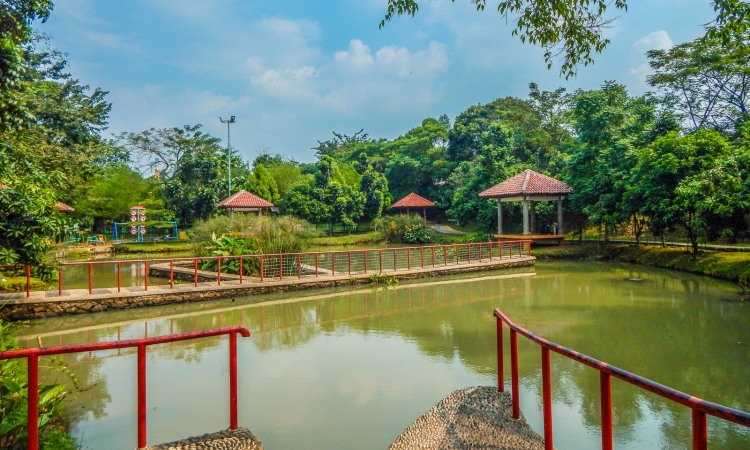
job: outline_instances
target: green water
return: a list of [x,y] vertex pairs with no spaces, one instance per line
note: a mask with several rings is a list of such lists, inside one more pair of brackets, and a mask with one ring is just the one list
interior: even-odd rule
[[[734,286],[705,278],[635,266],[590,263],[539,263],[532,273],[491,272],[460,277],[440,278],[383,289],[365,287],[246,298],[36,321],[19,336],[23,345],[51,345],[133,338],[244,324],[253,334],[239,343],[239,422],[257,434],[269,449],[385,449],[409,424],[453,390],[472,385],[495,385],[496,377],[494,307],[501,307],[514,321],[551,340],[695,396],[743,410],[750,410],[750,305],[738,302],[739,294]],[[226,338],[160,345],[148,351],[148,438],[152,445],[228,427],[227,342]],[[80,381],[80,391],[71,398],[69,415],[85,449],[133,449],[136,445],[135,353],[123,350],[73,356],[67,359]],[[631,449],[690,448],[690,410],[613,379],[615,448]],[[552,354],[554,442],[559,449],[600,449],[598,372]],[[521,411],[535,430],[542,433],[540,348],[520,338]],[[709,444],[712,449],[749,449],[750,431],[709,418]]]

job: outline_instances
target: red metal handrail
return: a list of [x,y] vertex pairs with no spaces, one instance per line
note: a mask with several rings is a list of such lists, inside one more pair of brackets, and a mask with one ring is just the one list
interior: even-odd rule
[[[220,285],[227,280],[225,268],[222,273],[222,268],[227,266],[229,260],[239,259],[241,269],[248,260],[257,259],[260,269],[259,282],[276,279],[282,280],[285,275],[284,261],[297,261],[297,268],[292,271],[287,270],[287,275],[302,278],[303,257],[311,264],[314,256],[315,276],[319,275],[319,260],[330,258],[330,275],[353,275],[352,264],[353,256],[361,255],[364,272],[368,270],[367,261],[368,255],[374,253],[378,255],[378,272],[399,270],[398,262],[399,256],[406,252],[405,257],[406,271],[412,270],[411,252],[418,250],[423,257],[425,248],[431,250],[432,266],[436,267],[436,258],[442,257],[444,266],[449,266],[448,249],[455,253],[452,264],[456,265],[474,262],[471,255],[473,247],[478,247],[478,261],[482,263],[482,252],[487,251],[491,261],[493,249],[498,252],[500,261],[504,258],[518,258],[531,255],[531,240],[514,241],[440,245],[434,246],[420,246],[357,250],[345,250],[322,252],[307,252],[204,257],[160,258],[109,261],[69,262],[63,263],[58,267],[58,296],[63,296],[64,281],[62,267],[86,266],[88,273],[88,293],[93,295],[95,286],[93,266],[98,265],[115,264],[117,276],[117,293],[122,291],[122,264],[144,264],[144,291],[149,291],[149,267],[162,262],[169,265],[169,287],[174,289],[174,266],[193,266],[193,284],[197,287],[199,280],[199,261],[217,261],[216,284]],[[0,266],[5,267],[23,268],[26,273],[26,296],[30,297],[30,266]],[[383,252],[392,252],[393,269],[383,268]],[[341,254],[347,255],[347,268],[339,268],[336,263],[336,257]],[[278,277],[265,274],[266,270],[273,272],[272,262],[278,257]],[[245,281],[240,272],[239,285]],[[423,261],[418,269],[424,268]],[[507,255],[502,254],[507,249]]]
[[[12,350],[0,353],[0,359],[26,358],[28,370],[27,379],[28,392],[27,439],[27,449],[32,450],[38,450],[39,441],[38,430],[38,358],[42,356],[94,351],[138,347],[138,378],[137,382],[138,416],[138,449],[143,449],[147,447],[146,399],[146,347],[152,345],[228,334],[230,339],[229,352],[230,429],[238,428],[237,408],[237,333],[247,338],[251,334],[245,326],[237,326],[147,338],[48,347],[42,348],[31,348]],[[32,385],[37,389],[31,389]]]
[[497,338],[498,391],[504,392],[503,342],[502,323],[507,324],[510,330],[512,409],[514,419],[520,418],[518,370],[517,333],[540,345],[542,352],[543,414],[545,449],[553,450],[552,427],[551,375],[549,354],[550,350],[595,369],[600,373],[602,448],[609,450],[613,449],[613,437],[611,387],[611,377],[615,377],[640,388],[690,408],[692,412],[692,449],[697,450],[707,450],[707,437],[706,414],[737,424],[750,427],[750,413],[707,401],[690,395],[632,373],[555,343],[535,334],[513,322],[513,321],[497,307],[493,312],[496,318]]

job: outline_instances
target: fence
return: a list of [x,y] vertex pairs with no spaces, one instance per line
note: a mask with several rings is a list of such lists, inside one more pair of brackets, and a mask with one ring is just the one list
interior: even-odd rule
[[[142,290],[149,291],[149,271],[158,269],[169,281],[169,287],[174,288],[176,277],[191,282],[196,286],[205,281],[219,285],[223,283],[242,284],[246,282],[260,282],[276,280],[311,278],[326,276],[395,273],[467,264],[498,261],[531,256],[531,240],[479,243],[339,251],[185,258],[78,262],[63,263],[58,268],[58,296],[62,296],[64,288],[64,267],[85,267],[88,272],[88,292],[93,295],[95,282],[94,266],[110,265],[116,273],[116,286],[118,293],[123,289],[122,276],[122,264],[136,264],[142,266],[144,275]],[[25,265],[26,282],[26,297],[30,296],[30,267]],[[97,284],[98,288],[114,288],[115,286],[103,286]]]
[[7,351],[0,353],[0,359],[26,358],[28,370],[27,376],[28,396],[27,435],[27,449],[32,450],[37,450],[39,444],[38,421],[38,389],[30,389],[38,386],[38,379],[39,357],[42,356],[137,347],[137,381],[138,449],[143,449],[147,447],[146,396],[146,348],[151,345],[229,334],[229,377],[230,403],[229,407],[230,423],[230,429],[237,429],[237,333],[245,337],[251,336],[249,330],[242,326],[229,327],[181,334],[129,340],[58,346],[42,348],[31,348]]
[[550,350],[597,370],[600,375],[602,448],[608,450],[613,448],[612,400],[611,393],[611,377],[617,378],[645,390],[688,407],[692,409],[692,446],[694,450],[707,450],[707,433],[706,414],[750,428],[750,413],[738,410],[697,398],[582,354],[545,339],[516,324],[498,308],[494,310],[497,330],[498,388],[500,392],[504,392],[503,341],[503,323],[507,324],[510,329],[511,384],[512,412],[515,419],[520,418],[517,338],[518,333],[537,344],[541,347],[543,417],[545,450],[553,450],[551,375]]

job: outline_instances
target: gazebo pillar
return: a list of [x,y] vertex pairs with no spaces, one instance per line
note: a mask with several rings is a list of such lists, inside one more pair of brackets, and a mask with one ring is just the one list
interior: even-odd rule
[[530,202],[530,234],[536,234],[537,227],[536,226],[536,212],[535,210],[536,202],[532,200]]
[[561,197],[557,202],[557,209],[558,221],[557,234],[564,234],[563,227],[563,200]]
[[502,235],[503,231],[502,214],[502,209],[501,205],[502,203],[500,198],[496,198],[497,206],[497,222],[498,220],[497,233]]
[[528,235],[530,234],[529,229],[529,200],[525,199],[522,201],[523,211],[523,235]]
[[426,208],[423,208],[423,224],[426,228],[427,224],[426,209]]

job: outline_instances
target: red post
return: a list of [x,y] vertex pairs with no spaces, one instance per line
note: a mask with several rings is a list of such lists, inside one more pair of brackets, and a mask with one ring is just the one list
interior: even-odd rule
[[30,274],[31,270],[29,265],[26,265],[25,269],[26,275],[26,298],[30,297]]
[[197,288],[198,284],[198,261],[197,257],[194,261],[194,284]]
[[148,291],[148,286],[149,266],[149,262],[147,261],[145,261],[145,271],[144,284],[145,288],[144,290]]
[[39,445],[38,426],[38,355],[34,353],[27,357],[28,381],[27,416],[28,450],[37,450]]
[[408,272],[411,268],[410,264],[410,260],[411,248],[409,248],[406,250],[407,254],[407,270]]
[[504,392],[504,383],[503,340],[503,335],[502,320],[498,316],[496,319],[496,331],[497,353],[497,372],[498,392]]
[[279,254],[279,268],[280,272],[279,276],[279,280],[282,280],[283,278],[283,254]]
[[351,257],[352,255],[350,250],[347,254],[348,256],[348,275],[351,275]]
[[382,273],[382,250],[379,250],[379,272]]
[[88,263],[88,282],[89,294],[93,294],[93,267],[92,263]]
[[58,296],[62,296],[63,278],[62,267],[58,267]]
[[146,347],[145,343],[140,343],[137,347],[138,351],[137,372],[137,398],[138,430],[138,448],[141,449],[146,448],[147,444],[146,400]]
[[546,450],[554,450],[553,441],[552,418],[551,372],[550,363],[550,355],[548,347],[542,347],[542,370],[543,404],[544,439],[544,441]]
[[221,284],[221,264],[222,258],[220,257],[218,258],[217,259],[217,285],[220,286]]
[[335,256],[336,256],[335,252],[331,252],[330,254],[332,262],[331,273],[332,271],[332,276],[335,276]]
[[244,257],[240,256],[239,261],[239,284],[242,285],[243,281],[243,258]]
[[299,254],[297,254],[297,259],[298,275],[298,279],[301,279],[301,255]]
[[121,263],[119,260],[117,263],[117,285],[118,293],[121,292]]
[[363,268],[365,275],[367,272],[367,251],[365,250],[361,253],[363,253]]
[[229,358],[230,408],[230,429],[238,429],[237,407],[238,405],[237,382],[237,332],[232,332],[229,336],[230,340],[229,345]]
[[262,255],[260,257],[260,265],[259,263],[260,271],[260,281],[263,282],[264,274],[264,265],[263,263],[264,259]]
[[692,432],[693,442],[692,446],[693,450],[707,450],[707,435],[706,414],[693,407],[692,412]]
[[460,264],[459,263],[459,259],[458,246],[456,245],[454,245],[454,248],[456,260],[456,265]]
[[471,263],[471,248],[472,248],[471,244],[469,244],[466,246],[467,250],[467,263]]
[[319,254],[317,253],[315,253],[315,273],[316,279],[318,276],[318,271],[319,263],[318,258],[319,260]]
[[397,251],[395,248],[393,251],[393,270],[396,271],[397,269]]
[[435,247],[433,246],[431,247],[432,261],[432,266],[434,269],[435,265]]
[[174,286],[174,267],[173,260],[170,260],[170,288],[173,288]]
[[424,247],[420,247],[421,266],[422,269],[424,269]]
[[517,332],[511,328],[510,332],[511,352],[511,380],[512,410],[514,419],[520,419],[520,407],[518,371],[518,362],[517,339]]
[[602,450],[613,450],[613,434],[612,411],[611,388],[611,378],[609,374],[604,372],[600,372],[600,390],[602,426],[601,424],[602,436]]

